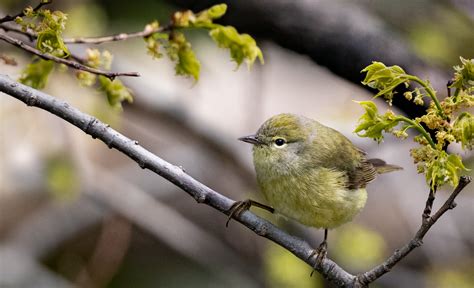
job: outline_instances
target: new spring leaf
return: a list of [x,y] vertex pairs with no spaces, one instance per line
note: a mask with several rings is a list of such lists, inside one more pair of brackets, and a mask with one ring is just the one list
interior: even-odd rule
[[248,66],[252,66],[256,59],[258,58],[261,63],[264,64],[263,55],[260,49],[256,44],[256,42],[250,35],[246,34],[239,34],[235,28],[230,26],[220,26],[210,31],[210,35],[215,42],[222,48],[227,48],[230,50],[231,58],[236,62],[238,66],[245,60]]

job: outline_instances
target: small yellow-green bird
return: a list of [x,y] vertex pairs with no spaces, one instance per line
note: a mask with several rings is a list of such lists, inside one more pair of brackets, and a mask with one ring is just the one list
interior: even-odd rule
[[327,230],[341,225],[353,219],[365,205],[367,197],[366,185],[375,179],[378,174],[394,171],[402,168],[398,166],[387,164],[381,159],[366,159],[366,153],[354,146],[347,138],[337,131],[325,126],[314,120],[296,114],[279,114],[268,119],[258,130],[256,134],[238,139],[253,145],[253,160],[257,177],[257,181],[261,191],[271,207],[251,200],[236,202],[229,212],[229,220],[235,215],[253,206],[259,207],[295,220],[305,225],[325,229],[324,241],[312,255],[318,254],[318,263],[326,256]]

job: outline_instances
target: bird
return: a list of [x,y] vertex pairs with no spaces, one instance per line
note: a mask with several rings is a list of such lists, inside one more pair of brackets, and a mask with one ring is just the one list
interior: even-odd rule
[[226,226],[232,218],[253,206],[258,207],[294,220],[307,226],[324,229],[324,239],[310,257],[317,255],[316,265],[320,264],[327,254],[327,243],[328,231],[352,220],[365,206],[367,198],[366,186],[376,178],[378,174],[386,173],[402,169],[400,166],[389,164],[378,158],[368,158],[366,153],[357,147],[347,138],[343,134],[312,119],[296,114],[283,113],[274,116],[265,121],[255,134],[239,138],[239,140],[253,145],[253,162],[256,173],[257,183],[268,205],[249,199],[235,202],[229,210]]

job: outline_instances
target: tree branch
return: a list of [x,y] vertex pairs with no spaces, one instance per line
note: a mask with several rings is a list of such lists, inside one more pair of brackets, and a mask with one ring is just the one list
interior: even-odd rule
[[[108,42],[113,42],[127,40],[132,38],[145,37],[149,36],[155,33],[170,31],[173,27],[170,25],[168,25],[156,28],[152,28],[151,26],[147,25],[144,30],[135,32],[127,33],[121,33],[113,35],[96,37],[84,37],[64,38],[63,41],[66,44],[100,44]],[[34,31],[28,30],[25,31],[18,27],[1,23],[0,24],[0,28],[8,32],[14,32],[23,35],[27,37],[32,41],[37,38],[38,34]]]
[[[115,148],[136,162],[143,169],[149,169],[182,189],[195,199],[199,203],[203,203],[214,208],[222,213],[227,214],[234,201],[220,194],[191,177],[180,168],[165,161],[139,145],[137,141],[131,140],[93,117],[82,112],[63,101],[12,80],[8,76],[0,75],[0,91],[6,93],[30,106],[34,106],[47,111],[74,125],[93,137],[102,140],[110,149]],[[462,176],[457,187],[439,210],[431,217],[426,217],[421,226],[411,241],[400,249],[395,251],[385,262],[362,274],[355,276],[347,272],[336,263],[327,258],[323,259],[321,265],[316,266],[316,270],[322,274],[326,279],[340,287],[365,287],[386,273],[414,249],[422,244],[423,237],[442,215],[447,211],[455,207],[454,201],[463,188],[470,183],[471,178]],[[248,211],[246,211],[236,217],[236,220],[252,230],[258,235],[266,238],[280,245],[314,268],[316,258],[310,256],[314,250],[307,242],[286,233],[267,221]]]
[[[471,178],[468,176],[461,176],[458,185],[445,202],[432,217],[425,217],[424,213],[421,226],[409,243],[394,252],[385,262],[362,274],[358,275],[356,279],[357,283],[363,287],[374,281],[392,269],[396,264],[410,253],[414,249],[422,245],[424,236],[443,214],[456,206],[455,199],[462,190],[471,182]],[[430,192],[430,194],[427,202],[427,206],[433,203],[429,200],[434,198]]]
[[138,72],[113,72],[105,71],[90,67],[84,65],[77,62],[61,58],[48,54],[42,52],[26,44],[22,41],[0,33],[0,39],[6,42],[16,46],[26,51],[36,55],[46,60],[50,60],[67,66],[75,69],[84,71],[99,75],[103,75],[111,80],[118,76],[125,76],[138,77],[140,76]]
[[[23,11],[13,16],[7,15],[1,18],[0,19],[0,23],[2,23],[12,21],[16,19],[17,17],[21,17],[25,16],[24,11],[25,10],[21,10]],[[33,7],[33,11],[37,11],[42,7],[44,6],[52,3],[52,0],[41,0],[39,4],[34,8]]]
[[29,29],[28,29],[25,31],[23,30],[19,27],[10,25],[3,23],[0,24],[0,29],[2,29],[7,32],[13,32],[26,36],[31,41],[35,41],[33,40],[37,38],[37,34],[36,32]]
[[[101,140],[110,148],[115,148],[136,162],[143,169],[149,169],[182,189],[194,198],[197,202],[206,204],[225,214],[227,214],[234,201],[220,194],[191,177],[180,168],[165,161],[139,145],[137,141],[131,140],[93,117],[82,112],[63,101],[27,86],[16,82],[5,75],[0,75],[0,91],[5,93],[23,102],[29,106],[34,106],[47,111],[69,122],[93,137]],[[314,249],[306,242],[296,237],[289,235],[269,222],[257,216],[249,211],[245,211],[236,217],[237,221],[243,224],[258,235],[269,239],[283,247],[313,267],[315,263],[315,257],[309,258]],[[316,270],[329,280],[339,286],[352,286],[355,276],[347,272],[327,257]]]
[[66,38],[63,39],[64,43],[69,44],[99,44],[107,42],[111,42],[127,40],[127,39],[141,37],[146,37],[151,35],[155,33],[167,31],[171,29],[170,25],[165,26],[156,28],[151,28],[151,26],[147,25],[144,30],[136,32],[128,33],[121,33],[109,36],[93,37]]

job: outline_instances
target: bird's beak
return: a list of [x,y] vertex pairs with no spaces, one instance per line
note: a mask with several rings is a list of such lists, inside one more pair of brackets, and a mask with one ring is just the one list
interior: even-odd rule
[[248,143],[256,145],[258,144],[262,144],[262,142],[258,139],[256,135],[248,135],[250,136],[246,136],[238,138],[238,140]]

